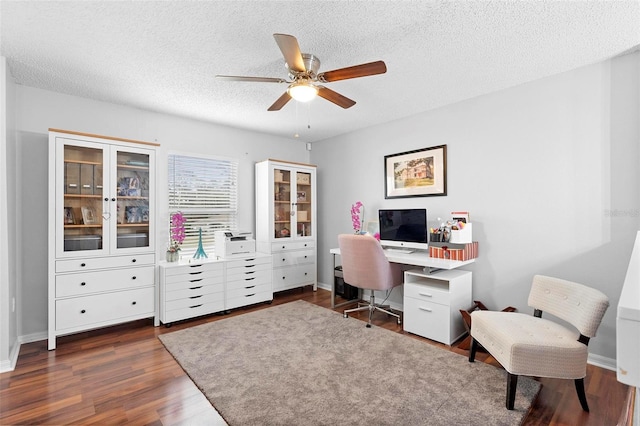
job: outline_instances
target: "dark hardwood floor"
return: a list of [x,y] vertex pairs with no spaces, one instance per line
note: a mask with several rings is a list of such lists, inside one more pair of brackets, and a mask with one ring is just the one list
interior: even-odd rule
[[[209,403],[157,339],[157,335],[265,308],[270,305],[262,304],[251,307],[238,309],[227,315],[214,315],[174,324],[171,328],[153,327],[150,319],[59,338],[56,351],[48,351],[46,340],[22,345],[16,369],[0,375],[0,424],[144,424],[159,425],[182,424],[217,424],[218,415]],[[615,372],[589,365],[586,381],[587,398],[591,409],[590,413],[582,412],[572,381],[541,379],[543,387],[524,423],[526,425],[617,425],[627,404],[629,387],[616,381]],[[310,287],[278,293],[272,304],[279,304],[301,299],[326,308],[330,308],[330,293],[325,290],[312,291]],[[400,333],[404,333],[394,320],[388,320],[385,315],[376,314],[373,324]],[[450,347],[408,334],[413,337],[466,356],[468,351],[454,347]],[[493,358],[484,353],[479,352],[476,360],[499,366]]]

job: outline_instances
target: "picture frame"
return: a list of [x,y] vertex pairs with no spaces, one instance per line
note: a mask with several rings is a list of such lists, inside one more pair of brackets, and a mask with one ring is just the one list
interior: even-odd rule
[[307,200],[306,191],[298,191],[297,194],[297,201],[302,202],[306,202]]
[[423,196],[447,196],[447,177],[446,144],[384,156],[385,178],[385,199]]
[[83,223],[86,225],[93,225],[98,223],[98,218],[93,207],[88,207],[82,206],[81,209],[83,219]]
[[64,207],[64,224],[75,224],[75,216],[72,207]]
[[[125,223],[140,223],[144,222],[143,217],[146,214],[143,208],[139,206],[125,206]],[[147,220],[148,222],[148,217]]]

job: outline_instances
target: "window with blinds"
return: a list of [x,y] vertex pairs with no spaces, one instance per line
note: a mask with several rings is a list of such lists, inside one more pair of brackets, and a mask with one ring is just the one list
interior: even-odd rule
[[168,158],[169,194],[169,213],[182,212],[186,220],[185,225],[185,231],[186,237],[181,247],[184,252],[193,252],[197,249],[200,231],[202,235],[203,246],[208,255],[213,252],[215,242],[214,235],[216,230],[228,230],[237,231],[237,187],[238,161],[233,159],[201,156],[196,157],[176,154],[169,154]]

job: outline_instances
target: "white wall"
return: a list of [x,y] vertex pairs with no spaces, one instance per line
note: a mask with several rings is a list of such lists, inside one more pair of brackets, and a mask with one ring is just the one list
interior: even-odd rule
[[[319,208],[319,280],[326,284],[332,281],[332,258],[328,251],[337,245],[337,234],[351,232],[350,205],[359,200],[365,204],[365,220],[376,219],[378,208],[427,207],[430,226],[436,225],[436,217],[448,218],[451,211],[469,210],[474,226],[474,240],[479,241],[480,257],[469,269],[473,271],[473,297],[496,309],[511,305],[528,313],[527,298],[533,274],[546,274],[580,282],[601,289],[610,299],[611,305],[595,339],[590,344],[590,353],[610,360],[615,358],[615,320],[617,303],[635,234],[640,227],[640,157],[639,100],[640,52],[463,102],[401,120],[314,143],[310,161],[318,165]],[[384,199],[384,156],[446,143],[448,150],[448,196],[424,198]],[[391,295],[392,303],[402,304],[402,292]]]
[[47,188],[48,128],[56,128],[160,143],[157,159],[159,198],[159,233],[157,253],[162,259],[168,242],[168,230],[161,225],[168,222],[166,185],[161,182],[167,182],[167,152],[174,151],[231,157],[239,160],[239,228],[254,231],[255,224],[254,183],[254,162],[270,158],[308,163],[309,153],[302,142],[166,115],[71,96],[24,86],[17,86],[16,112],[18,136],[17,168],[20,181],[18,195],[21,214],[17,224],[20,279],[19,294],[20,311],[18,332],[24,342],[45,338],[47,327]]
[[14,104],[15,100],[15,85],[4,57],[0,57],[0,223],[0,276],[0,371],[6,371],[13,368],[17,359],[19,347],[17,336],[17,310],[13,307],[17,289],[16,262],[17,253],[14,249],[16,242],[16,229],[13,225],[17,211],[16,206],[16,179],[15,156],[16,149]]

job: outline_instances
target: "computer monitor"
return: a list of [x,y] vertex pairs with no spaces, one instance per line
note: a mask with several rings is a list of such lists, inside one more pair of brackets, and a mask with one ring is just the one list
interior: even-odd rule
[[413,250],[428,250],[427,212],[426,209],[379,209],[379,218],[380,244],[386,247],[392,247]]

